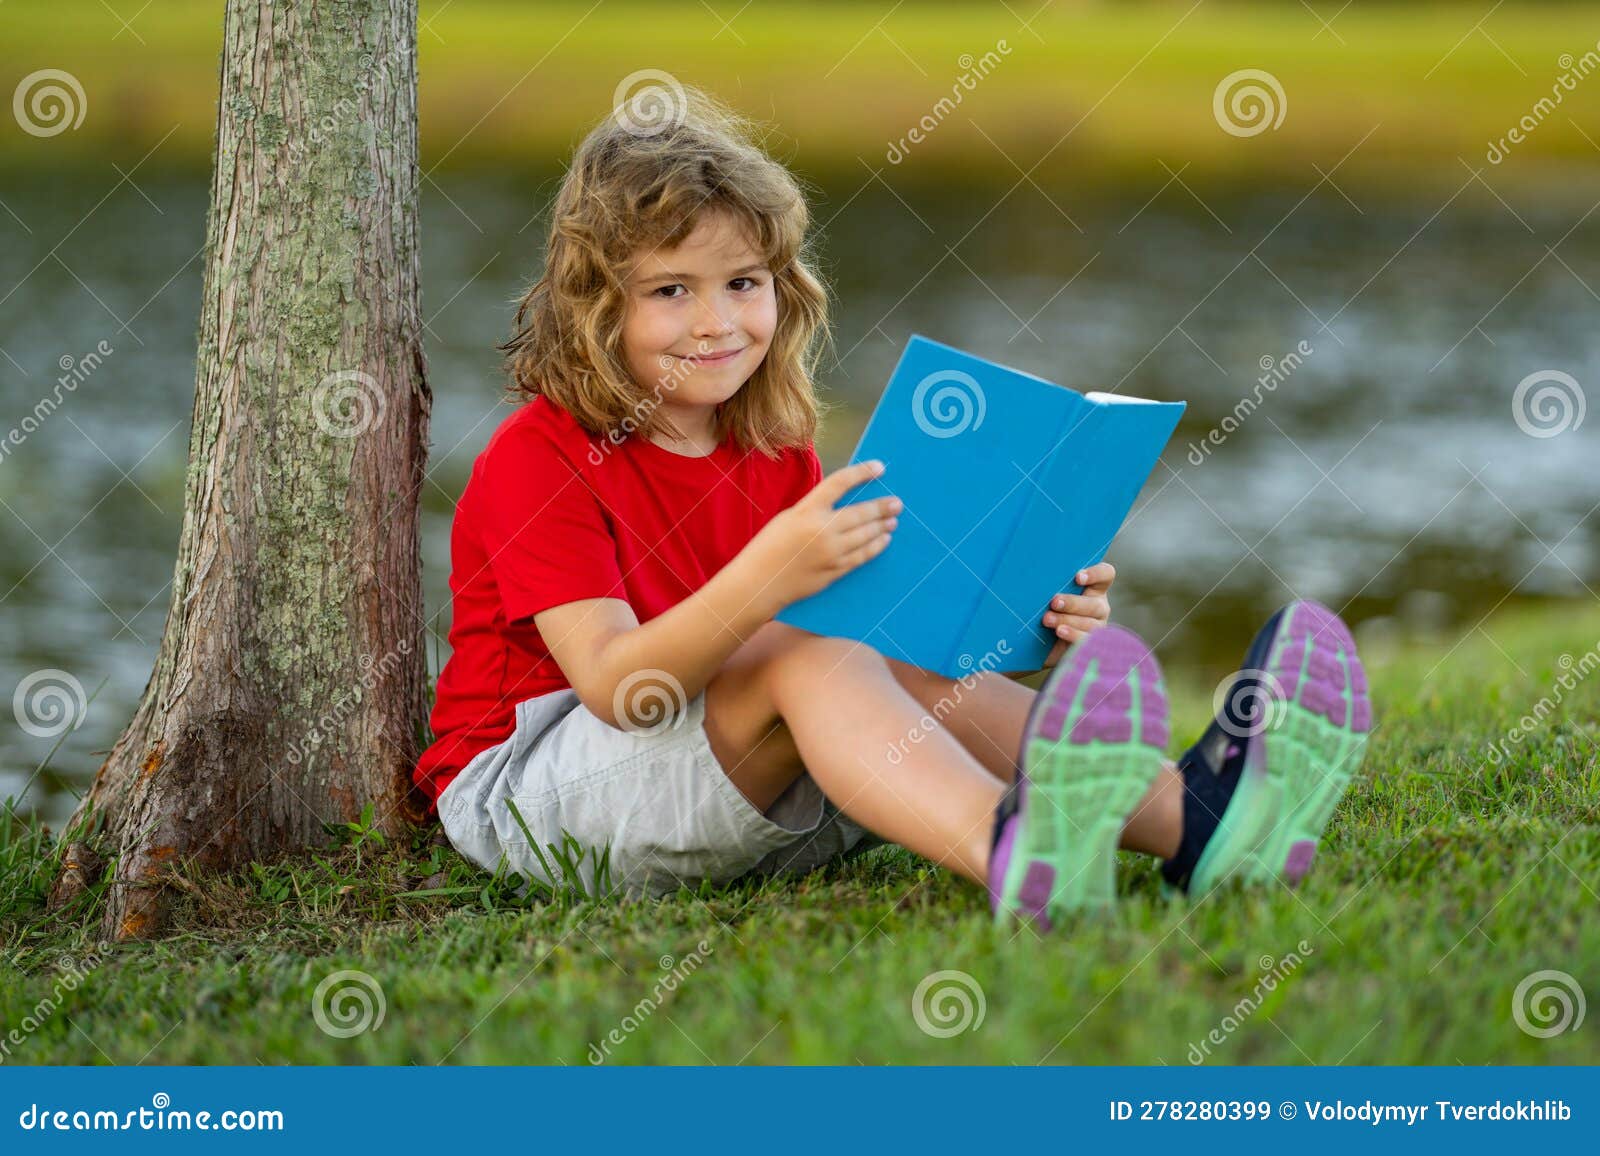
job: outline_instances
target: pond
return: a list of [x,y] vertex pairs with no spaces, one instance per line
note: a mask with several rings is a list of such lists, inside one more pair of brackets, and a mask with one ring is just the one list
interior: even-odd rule
[[[1186,417],[1109,556],[1119,566],[1115,616],[1146,635],[1166,662],[1224,674],[1264,615],[1290,597],[1318,597],[1348,615],[1365,639],[1470,630],[1506,598],[1594,596],[1600,469],[1593,418],[1582,422],[1583,389],[1600,380],[1600,224],[1594,188],[1506,198],[1466,176],[1456,193],[1387,200],[1353,189],[1197,191],[1182,183],[1073,200],[1001,172],[993,181],[925,181],[863,172],[816,176],[823,270],[836,292],[834,338],[821,381],[833,411],[818,447],[828,468],[843,463],[907,336],[915,331],[1074,387],[1189,401]],[[129,717],[146,682],[165,618],[180,523],[191,406],[207,179],[141,170],[132,177],[8,174],[0,222],[0,368],[6,429],[16,429],[65,374],[81,376],[59,409],[0,458],[0,577],[6,638],[0,684],[10,694],[37,671],[68,671],[93,699],[79,727],[51,738],[8,725],[0,742],[0,798],[28,789],[20,808],[63,819]],[[515,296],[536,271],[552,173],[513,176],[441,175],[424,183],[424,307],[435,412],[422,528],[432,670],[445,656],[450,511],[477,453],[505,412],[495,343],[506,335]]]

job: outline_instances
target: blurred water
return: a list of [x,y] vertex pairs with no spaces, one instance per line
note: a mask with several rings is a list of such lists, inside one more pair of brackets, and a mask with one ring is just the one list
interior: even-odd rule
[[[891,171],[892,186],[859,173],[819,179],[825,274],[836,290],[836,325],[823,385],[836,405],[820,446],[826,465],[843,462],[906,337],[914,330],[1079,388],[1189,401],[1186,419],[1110,556],[1118,565],[1117,617],[1158,642],[1163,659],[1229,668],[1260,617],[1289,596],[1321,597],[1361,623],[1468,629],[1506,596],[1595,596],[1600,465],[1593,419],[1553,437],[1531,437],[1513,415],[1513,390],[1532,373],[1558,369],[1588,387],[1600,380],[1596,327],[1600,265],[1600,217],[1584,214],[1600,190],[1559,190],[1506,204],[1473,182],[1452,199],[1352,203],[1332,188],[1195,197],[1178,185],[1069,205],[1026,184],[918,185]],[[55,737],[27,732],[8,718],[0,742],[0,798],[34,781],[22,805],[61,819],[125,723],[145,684],[163,624],[178,535],[192,396],[206,181],[141,172],[136,181],[7,174],[0,218],[0,427],[22,437],[0,448],[0,614],[5,628],[0,687],[11,693],[38,670],[66,670],[93,699],[78,728]],[[424,187],[424,309],[435,408],[430,483],[424,491],[425,586],[440,649],[448,621],[448,533],[451,510],[475,455],[504,413],[494,343],[506,335],[513,299],[538,266],[543,209],[553,178],[444,177]],[[1312,350],[1218,446],[1192,452],[1258,382],[1264,358],[1281,359],[1304,341]],[[37,402],[102,342],[111,350],[35,429],[22,429]],[[59,739],[46,773],[35,771]]]

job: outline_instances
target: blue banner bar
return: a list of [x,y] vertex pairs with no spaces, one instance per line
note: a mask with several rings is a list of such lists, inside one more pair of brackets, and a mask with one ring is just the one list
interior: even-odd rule
[[812,1154],[839,1145],[979,1153],[1025,1141],[1041,1152],[1083,1152],[1085,1144],[1156,1144],[1158,1151],[1210,1150],[1243,1141],[1276,1145],[1299,1156],[1319,1152],[1408,1152],[1429,1141],[1500,1148],[1509,1142],[1560,1145],[1559,1151],[1595,1151],[1600,1137],[1600,1068],[709,1068],[639,1069],[520,1068],[255,1068],[0,1068],[0,1152],[46,1151],[328,1150],[387,1143],[530,1149],[535,1152],[617,1150]]

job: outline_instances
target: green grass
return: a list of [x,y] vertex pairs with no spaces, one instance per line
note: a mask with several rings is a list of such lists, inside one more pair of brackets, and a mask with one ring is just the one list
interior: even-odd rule
[[[155,944],[118,946],[4,1057],[10,1063],[401,1063],[588,1062],[591,1048],[617,1029],[611,1062],[1179,1063],[1255,989],[1263,967],[1301,951],[1299,964],[1209,1052],[1216,1063],[1600,1063],[1593,1014],[1583,1028],[1543,1040],[1521,1032],[1512,1018],[1512,991],[1532,971],[1569,972],[1600,1001],[1600,896],[1600,671],[1585,679],[1496,766],[1484,752],[1556,688],[1563,653],[1579,663],[1600,641],[1600,611],[1559,603],[1504,611],[1459,641],[1369,649],[1379,719],[1366,762],[1301,890],[1223,891],[1194,910],[1158,900],[1152,861],[1129,859],[1115,917],[1077,920],[1047,938],[996,933],[977,889],[892,847],[795,881],[683,893],[660,902],[516,901],[509,881],[478,873],[425,833],[413,847],[386,845],[355,824],[332,853],[189,880],[174,937]],[[39,906],[54,865],[51,840],[35,828],[15,827],[0,842],[0,947],[8,968],[0,999],[0,1039],[54,995],[62,959],[93,954],[94,902],[51,917]],[[943,969],[967,973],[985,995],[982,1026],[947,1039],[923,1033],[912,1014],[912,995],[924,977]],[[317,984],[338,970],[361,970],[382,986],[383,1024],[346,1040],[323,1033],[311,1014]],[[1181,737],[1201,725],[1218,671],[1170,664]],[[633,1031],[622,1026],[644,1000],[648,1011]],[[682,978],[669,993],[659,982],[675,969]]]
[[[157,944],[117,946],[34,1027],[22,1028],[56,994],[62,963],[94,955],[97,893],[59,915],[41,907],[58,849],[36,825],[0,825],[0,1062],[581,1062],[666,976],[662,956],[704,960],[611,1054],[615,1062],[1181,1062],[1257,983],[1261,960],[1311,945],[1303,964],[1211,1052],[1214,1062],[1600,1062],[1595,1006],[1582,1031],[1542,1040],[1519,1031],[1511,1016],[1512,991],[1529,972],[1553,968],[1575,975],[1600,1001],[1600,763],[1600,678],[1590,676],[1498,766],[1484,753],[1554,686],[1562,652],[1577,658],[1600,643],[1600,615],[1563,606],[1504,613],[1461,642],[1373,651],[1380,731],[1303,889],[1220,895],[1193,911],[1158,901],[1152,864],[1130,859],[1117,918],[1076,922],[1050,938],[996,936],[977,890],[892,848],[791,883],[734,887],[650,904],[525,901],[424,834],[411,846],[387,846],[354,829],[330,853],[188,880],[174,937]],[[604,108],[622,75],[653,66],[712,89],[779,128],[776,150],[804,167],[872,162],[952,84],[962,52],[980,54],[1005,35],[1014,51],[898,172],[945,165],[1015,179],[997,145],[1026,167],[1078,123],[1050,163],[1076,180],[1125,171],[1162,181],[1158,160],[1194,179],[1324,171],[1376,124],[1338,179],[1411,182],[1419,169],[1454,181],[1551,86],[1560,52],[1582,53],[1596,37],[1576,6],[1503,5],[1472,35],[1481,8],[1352,5],[1327,34],[1301,5],[1201,5],[1106,6],[1054,5],[1037,23],[1041,44],[994,5],[903,6],[873,32],[883,6],[754,4],[721,36],[702,6],[537,4],[423,3],[421,111],[424,165],[547,167]],[[0,15],[13,81],[41,67],[72,70],[90,97],[83,128],[51,139],[0,133],[6,165],[152,155],[149,166],[210,164],[222,6],[214,0],[163,0],[123,32],[102,4],[7,0]],[[1494,184],[1589,158],[1600,80],[1592,76],[1489,178]],[[1283,128],[1252,139],[1229,138],[1211,120],[1211,89],[1227,70],[1268,68],[1290,94]],[[341,968],[365,971],[383,988],[387,1014],[380,1029],[340,1040],[317,1028],[310,1009],[319,982]],[[987,1013],[978,1029],[944,1040],[918,1029],[910,1004],[920,980],[937,970],[961,970],[982,987]],[[1202,725],[1218,670],[1173,669],[1180,737]]]
[[[1189,164],[1184,181],[1315,178],[1371,132],[1337,179],[1412,187],[1418,176],[1455,185],[1467,178],[1458,156],[1482,167],[1485,150],[1553,88],[1563,53],[1578,57],[1595,46],[1597,28],[1578,5],[1507,3],[1491,12],[1454,4],[1319,6],[1331,29],[1299,3],[1012,4],[797,3],[713,4],[732,24],[723,30],[705,6],[581,0],[525,5],[504,0],[423,2],[419,34],[420,127],[423,165],[549,169],[611,104],[618,82],[636,70],[657,69],[713,91],[775,127],[774,150],[804,169],[875,167],[906,174],[953,167],[1008,181],[1048,153],[1044,170],[1057,185],[1130,176],[1159,183]],[[139,156],[160,143],[153,166],[211,164],[223,7],[214,0],[166,0],[143,11],[127,31],[102,4],[9,0],[0,10],[8,57],[18,77],[38,68],[64,68],[82,81],[89,107],[83,126],[54,138],[0,135],[0,149],[26,164],[49,165],[70,157]],[[1595,148],[1579,129],[1600,110],[1600,84],[1590,75],[1495,172],[1494,184],[1574,174]],[[1280,129],[1247,139],[1226,135],[1212,119],[1212,92],[1225,74],[1262,68],[1281,80],[1289,107]],[[1004,39],[1007,51],[897,171],[885,163],[886,150],[955,87],[966,57],[981,59]]]

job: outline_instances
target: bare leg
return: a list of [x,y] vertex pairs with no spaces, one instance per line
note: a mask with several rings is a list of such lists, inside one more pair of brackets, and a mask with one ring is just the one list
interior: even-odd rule
[[[925,713],[917,734],[924,733],[930,720],[949,730],[990,773],[1007,782],[1012,780],[1024,726],[1037,692],[1003,675],[982,671],[954,680],[890,658],[889,665],[896,678],[921,705]],[[1163,769],[1127,820],[1120,842],[1121,848],[1168,858],[1177,852],[1182,830],[1183,782],[1174,765],[1163,759]]]
[[[739,789],[763,811],[806,769],[843,810],[873,831],[942,863],[954,852],[963,860],[949,864],[981,883],[988,849],[989,823],[1003,783],[1010,780],[1024,722],[1036,692],[1000,675],[985,673],[953,681],[882,657],[865,646],[825,639],[773,622],[737,651],[707,689],[707,729],[714,753]],[[1181,833],[1183,783],[1168,763],[1123,829],[1122,847],[1165,857],[1175,854]],[[920,845],[929,838],[948,840],[957,826],[964,850],[950,846],[931,854]],[[898,828],[908,821],[923,827],[920,837],[892,833],[879,824],[887,822]],[[816,764],[843,755],[852,763],[841,772]],[[932,823],[911,812],[931,805],[942,814]],[[851,795],[860,790],[873,800],[853,809]],[[974,784],[970,773],[976,767],[990,782]],[[981,815],[969,809],[973,797],[982,799]],[[961,786],[935,787],[948,780]]]
[[897,682],[883,657],[870,648],[771,623],[734,655],[707,687],[706,727],[711,746],[731,780],[754,804],[764,809],[803,772],[809,772],[835,805],[866,829],[986,885],[992,818],[1005,787],[946,729],[935,729],[916,747],[914,757],[892,759],[891,746],[916,726],[924,708]]

